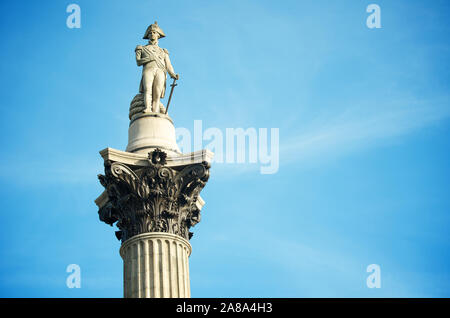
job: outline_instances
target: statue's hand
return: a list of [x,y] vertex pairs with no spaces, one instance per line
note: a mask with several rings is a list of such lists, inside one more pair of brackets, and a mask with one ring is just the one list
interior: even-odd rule
[[175,74],[174,76],[171,76],[173,80],[174,79],[179,80],[180,77],[179,74]]

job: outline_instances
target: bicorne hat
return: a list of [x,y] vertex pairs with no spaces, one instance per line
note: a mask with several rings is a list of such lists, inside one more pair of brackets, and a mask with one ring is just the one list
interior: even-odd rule
[[149,36],[151,31],[155,31],[159,34],[159,38],[161,38],[165,37],[165,35],[163,31],[158,25],[156,21],[155,22],[155,23],[150,25],[147,29],[143,38],[144,39],[149,39]]

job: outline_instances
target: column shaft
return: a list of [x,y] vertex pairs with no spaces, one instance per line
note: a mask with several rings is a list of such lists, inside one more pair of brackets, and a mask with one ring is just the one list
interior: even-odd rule
[[168,233],[158,232],[151,232],[137,235],[125,241],[120,248],[120,254],[124,263],[124,298],[174,298],[178,297],[185,298],[190,297],[189,266],[189,256],[191,252],[191,246],[189,242],[180,236]]

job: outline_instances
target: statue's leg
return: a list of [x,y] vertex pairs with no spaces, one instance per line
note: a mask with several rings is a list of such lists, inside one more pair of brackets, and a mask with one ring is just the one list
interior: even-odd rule
[[162,91],[164,87],[165,75],[163,71],[158,69],[156,72],[154,79],[153,88],[153,97],[152,106],[153,112],[158,113],[160,112],[160,98]]
[[144,97],[144,102],[145,108],[144,112],[151,112],[152,110],[152,90],[154,78],[154,73],[153,69],[144,69],[143,74]]

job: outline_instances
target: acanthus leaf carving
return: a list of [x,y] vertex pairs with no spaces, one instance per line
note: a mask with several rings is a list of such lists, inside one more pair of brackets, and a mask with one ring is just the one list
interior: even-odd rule
[[99,181],[105,187],[108,197],[108,203],[99,210],[100,220],[111,225],[115,223],[119,229],[115,235],[123,242],[135,235],[148,232],[165,232],[178,235],[188,240],[193,236],[189,229],[200,221],[200,212],[196,204],[200,192],[207,183],[209,176],[209,164],[205,162],[189,165],[180,170],[174,169],[166,166],[166,154],[159,149],[149,153],[149,166],[143,167],[133,167],[117,162],[105,161],[105,175],[99,175]]

